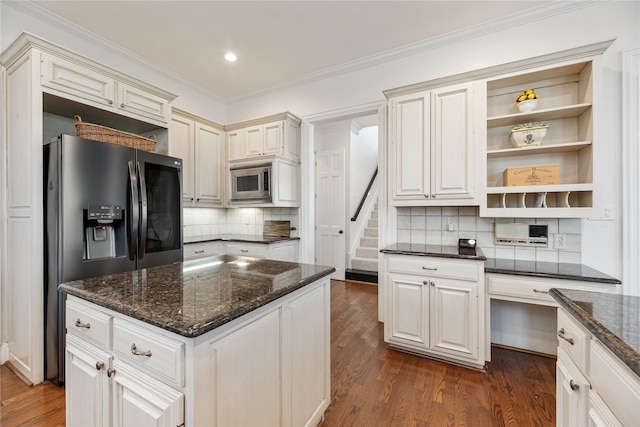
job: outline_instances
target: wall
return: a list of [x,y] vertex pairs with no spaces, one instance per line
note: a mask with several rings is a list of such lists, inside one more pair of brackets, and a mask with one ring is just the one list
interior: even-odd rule
[[[297,82],[285,87],[229,102],[227,114],[231,122],[287,110],[303,117],[384,100],[383,90],[462,73],[597,42],[612,38],[617,39],[603,56],[604,72],[604,113],[603,122],[609,135],[607,157],[600,160],[604,169],[609,171],[601,187],[609,190],[603,196],[603,205],[613,207],[616,212],[621,212],[621,174],[620,170],[622,141],[621,134],[621,55],[624,50],[640,47],[640,2],[611,1],[607,2],[556,2],[534,14],[526,14],[447,35],[413,46],[393,56],[382,56],[360,68],[355,65],[350,68],[327,73],[325,78]],[[612,221],[582,221],[581,258],[584,263],[616,277],[621,275],[622,227],[619,215]]]
[[378,164],[378,126],[372,126],[359,129],[352,129],[350,145],[350,172],[348,185],[350,190],[349,205],[349,216],[353,217],[356,211],[364,193]]

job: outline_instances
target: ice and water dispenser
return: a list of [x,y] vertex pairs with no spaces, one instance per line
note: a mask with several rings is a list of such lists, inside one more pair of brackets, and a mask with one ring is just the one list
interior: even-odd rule
[[85,237],[85,244],[84,259],[112,258],[124,255],[126,231],[123,211],[121,206],[113,205],[90,205],[85,211],[84,219]]

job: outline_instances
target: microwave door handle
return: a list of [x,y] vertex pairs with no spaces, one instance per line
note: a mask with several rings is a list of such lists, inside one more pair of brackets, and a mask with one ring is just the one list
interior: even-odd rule
[[147,199],[146,182],[145,177],[140,168],[140,165],[138,161],[137,165],[137,169],[139,177],[140,187],[140,205],[141,217],[140,222],[141,226],[140,237],[140,242],[138,250],[138,259],[142,259],[145,253],[146,241],[148,225]]
[[129,221],[130,225],[129,258],[131,260],[135,260],[137,252],[138,238],[139,213],[138,200],[138,182],[134,164],[134,161],[129,161],[128,165],[130,188],[131,197],[130,195]]

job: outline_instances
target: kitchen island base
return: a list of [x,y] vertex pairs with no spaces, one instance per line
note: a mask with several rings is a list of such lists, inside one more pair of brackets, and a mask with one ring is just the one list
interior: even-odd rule
[[227,426],[232,425],[315,426],[320,422],[330,402],[330,279],[324,277],[199,336],[188,338],[70,295],[67,300],[71,315],[67,320],[67,426],[88,422],[92,425],[127,425],[136,424],[174,426]]

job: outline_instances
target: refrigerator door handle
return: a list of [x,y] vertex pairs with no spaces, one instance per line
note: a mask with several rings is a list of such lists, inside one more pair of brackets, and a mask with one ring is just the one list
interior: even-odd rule
[[139,162],[137,162],[137,169],[139,177],[140,187],[141,222],[140,220],[141,227],[140,238],[140,243],[138,249],[138,259],[142,259],[145,253],[147,230],[147,222],[148,218],[147,213],[147,199],[146,182],[144,174],[141,170]]
[[136,174],[134,162],[129,160],[128,164],[130,187],[131,194],[129,214],[130,224],[131,226],[130,235],[129,260],[135,260],[137,252],[138,242],[139,216],[138,187],[138,179]]

